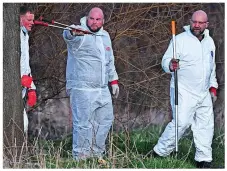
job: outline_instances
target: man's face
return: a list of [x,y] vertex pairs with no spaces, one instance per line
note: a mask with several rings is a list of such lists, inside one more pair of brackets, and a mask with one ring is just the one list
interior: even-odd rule
[[192,34],[196,36],[197,37],[201,36],[206,28],[207,28],[208,25],[207,18],[202,15],[194,15],[190,21],[190,26]]
[[104,21],[103,16],[100,12],[96,11],[92,11],[94,12],[91,12],[87,18],[87,25],[92,32],[98,32],[100,30],[103,25]]
[[34,19],[34,14],[32,14],[29,12],[28,11],[25,15],[21,15],[20,18],[20,22],[22,27],[23,25],[25,27],[27,31],[31,31],[31,29],[34,23],[33,21]]

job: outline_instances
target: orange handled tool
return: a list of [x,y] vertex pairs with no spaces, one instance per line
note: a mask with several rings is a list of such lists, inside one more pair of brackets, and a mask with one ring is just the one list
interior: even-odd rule
[[171,23],[172,34],[173,46],[173,58],[176,58],[176,37],[175,39],[176,33],[176,24],[174,20],[172,20]]
[[174,20],[171,21],[172,33],[174,35],[176,35],[176,24]]
[[[178,152],[178,83],[177,70],[174,70],[174,79],[175,95],[175,111],[174,109],[175,115],[174,115],[175,117],[175,145],[175,151]],[[174,20],[172,21],[171,22],[172,35],[173,47],[173,58],[176,59],[176,24]]]

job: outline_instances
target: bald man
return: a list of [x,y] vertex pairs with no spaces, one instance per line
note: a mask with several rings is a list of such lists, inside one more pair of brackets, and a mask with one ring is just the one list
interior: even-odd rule
[[[68,55],[67,59],[66,78],[66,91],[70,97],[70,101],[73,117],[73,156],[75,160],[85,159],[92,157],[102,158],[103,154],[105,151],[105,142],[114,118],[111,94],[117,99],[119,93],[118,76],[115,68],[113,51],[109,34],[103,29],[104,19],[103,11],[99,8],[95,7],[90,10],[89,15],[80,19],[81,25],[72,25],[70,26],[84,31],[78,32],[74,30],[69,31],[65,30],[63,34],[64,39],[67,44]],[[111,92],[109,91],[108,84],[110,84]]]
[[[170,95],[172,111],[175,113],[174,92],[175,92],[174,85],[174,71],[178,69],[178,138],[180,139],[187,128],[191,127],[193,133],[195,148],[196,148],[195,159],[198,168],[210,168],[212,159],[212,150],[211,146],[212,142],[214,127],[214,123],[213,104],[217,98],[216,95],[216,90],[218,86],[216,78],[215,51],[215,45],[213,40],[209,35],[207,14],[204,11],[201,10],[194,12],[190,21],[190,25],[184,26],[185,32],[182,33],[176,36],[176,54],[177,60],[173,60],[173,45],[171,40],[168,48],[163,57],[162,62],[162,66],[165,72],[172,74],[170,85]],[[155,145],[153,155],[156,156],[168,156],[175,148],[175,115],[173,115],[173,119],[166,127],[157,144]]]

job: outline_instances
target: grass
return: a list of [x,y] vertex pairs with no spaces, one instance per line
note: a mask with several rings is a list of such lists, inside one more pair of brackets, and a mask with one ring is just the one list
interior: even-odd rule
[[[131,132],[111,133],[108,140],[107,147],[108,151],[104,159],[106,160],[108,164],[102,165],[97,162],[97,158],[91,158],[84,161],[76,162],[78,161],[73,160],[71,152],[72,150],[72,135],[60,141],[48,141],[42,140],[36,141],[34,147],[33,154],[28,156],[21,165],[17,165],[16,168],[49,168],[53,169],[58,168],[82,168],[86,169],[95,168],[97,169],[102,168],[167,168],[195,168],[195,163],[194,158],[195,150],[192,138],[192,133],[190,132],[179,141],[179,150],[177,154],[173,154],[167,157],[163,158],[159,157],[155,158],[151,155],[148,155],[153,148],[163,130],[164,129],[157,126],[153,126],[146,129],[136,130]],[[224,168],[224,135],[223,131],[216,131],[214,137],[212,146],[213,148],[213,160],[212,164],[213,168]]]

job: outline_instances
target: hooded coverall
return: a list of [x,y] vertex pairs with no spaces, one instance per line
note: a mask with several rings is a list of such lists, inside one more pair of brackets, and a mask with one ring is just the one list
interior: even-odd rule
[[[73,156],[76,160],[94,156],[101,157],[103,152],[105,151],[105,142],[113,120],[113,109],[111,95],[108,86],[108,82],[119,79],[115,69],[113,52],[109,34],[102,28],[98,32],[91,34],[86,34],[82,36],[72,36],[68,30],[63,31],[63,35],[64,39],[67,44],[68,54],[66,72],[66,90],[70,97],[70,103],[73,116]],[[73,25],[70,27],[73,27],[91,32],[86,25],[86,16],[80,19],[81,25]]]
[[[190,125],[193,132],[194,141],[196,150],[195,156],[195,160],[199,162],[203,161],[210,162],[212,161],[212,150],[211,146],[212,142],[214,127],[214,123],[213,106],[211,96],[208,89],[211,87],[217,88],[218,86],[216,78],[215,51],[215,47],[213,39],[209,35],[209,30],[205,29],[204,33],[204,37],[201,42],[190,32],[190,26],[184,26],[185,32],[182,33],[176,36],[176,57],[180,60],[179,65],[180,69],[178,71],[178,141],[186,130]],[[153,150],[160,156],[167,156],[175,149],[175,115],[171,122],[166,127]],[[170,61],[173,57],[173,47],[172,40],[162,60],[162,66],[165,72],[170,73],[169,66]],[[172,111],[175,111],[174,100],[174,74],[171,72],[172,76],[170,86],[170,94]]]
[[[31,69],[29,63],[29,36],[27,31],[25,27],[23,25],[20,29],[20,33],[21,49],[21,53],[20,64],[21,78],[24,75],[31,75]],[[24,109],[23,113],[24,123],[24,132],[27,132],[28,128],[28,119],[27,114],[25,108]],[[26,95],[27,90],[28,92],[27,88],[23,88],[22,91],[22,99],[24,99]],[[33,80],[31,84],[31,89],[33,89],[35,90],[36,88],[33,82]],[[24,102],[24,107],[26,106],[26,102]]]

